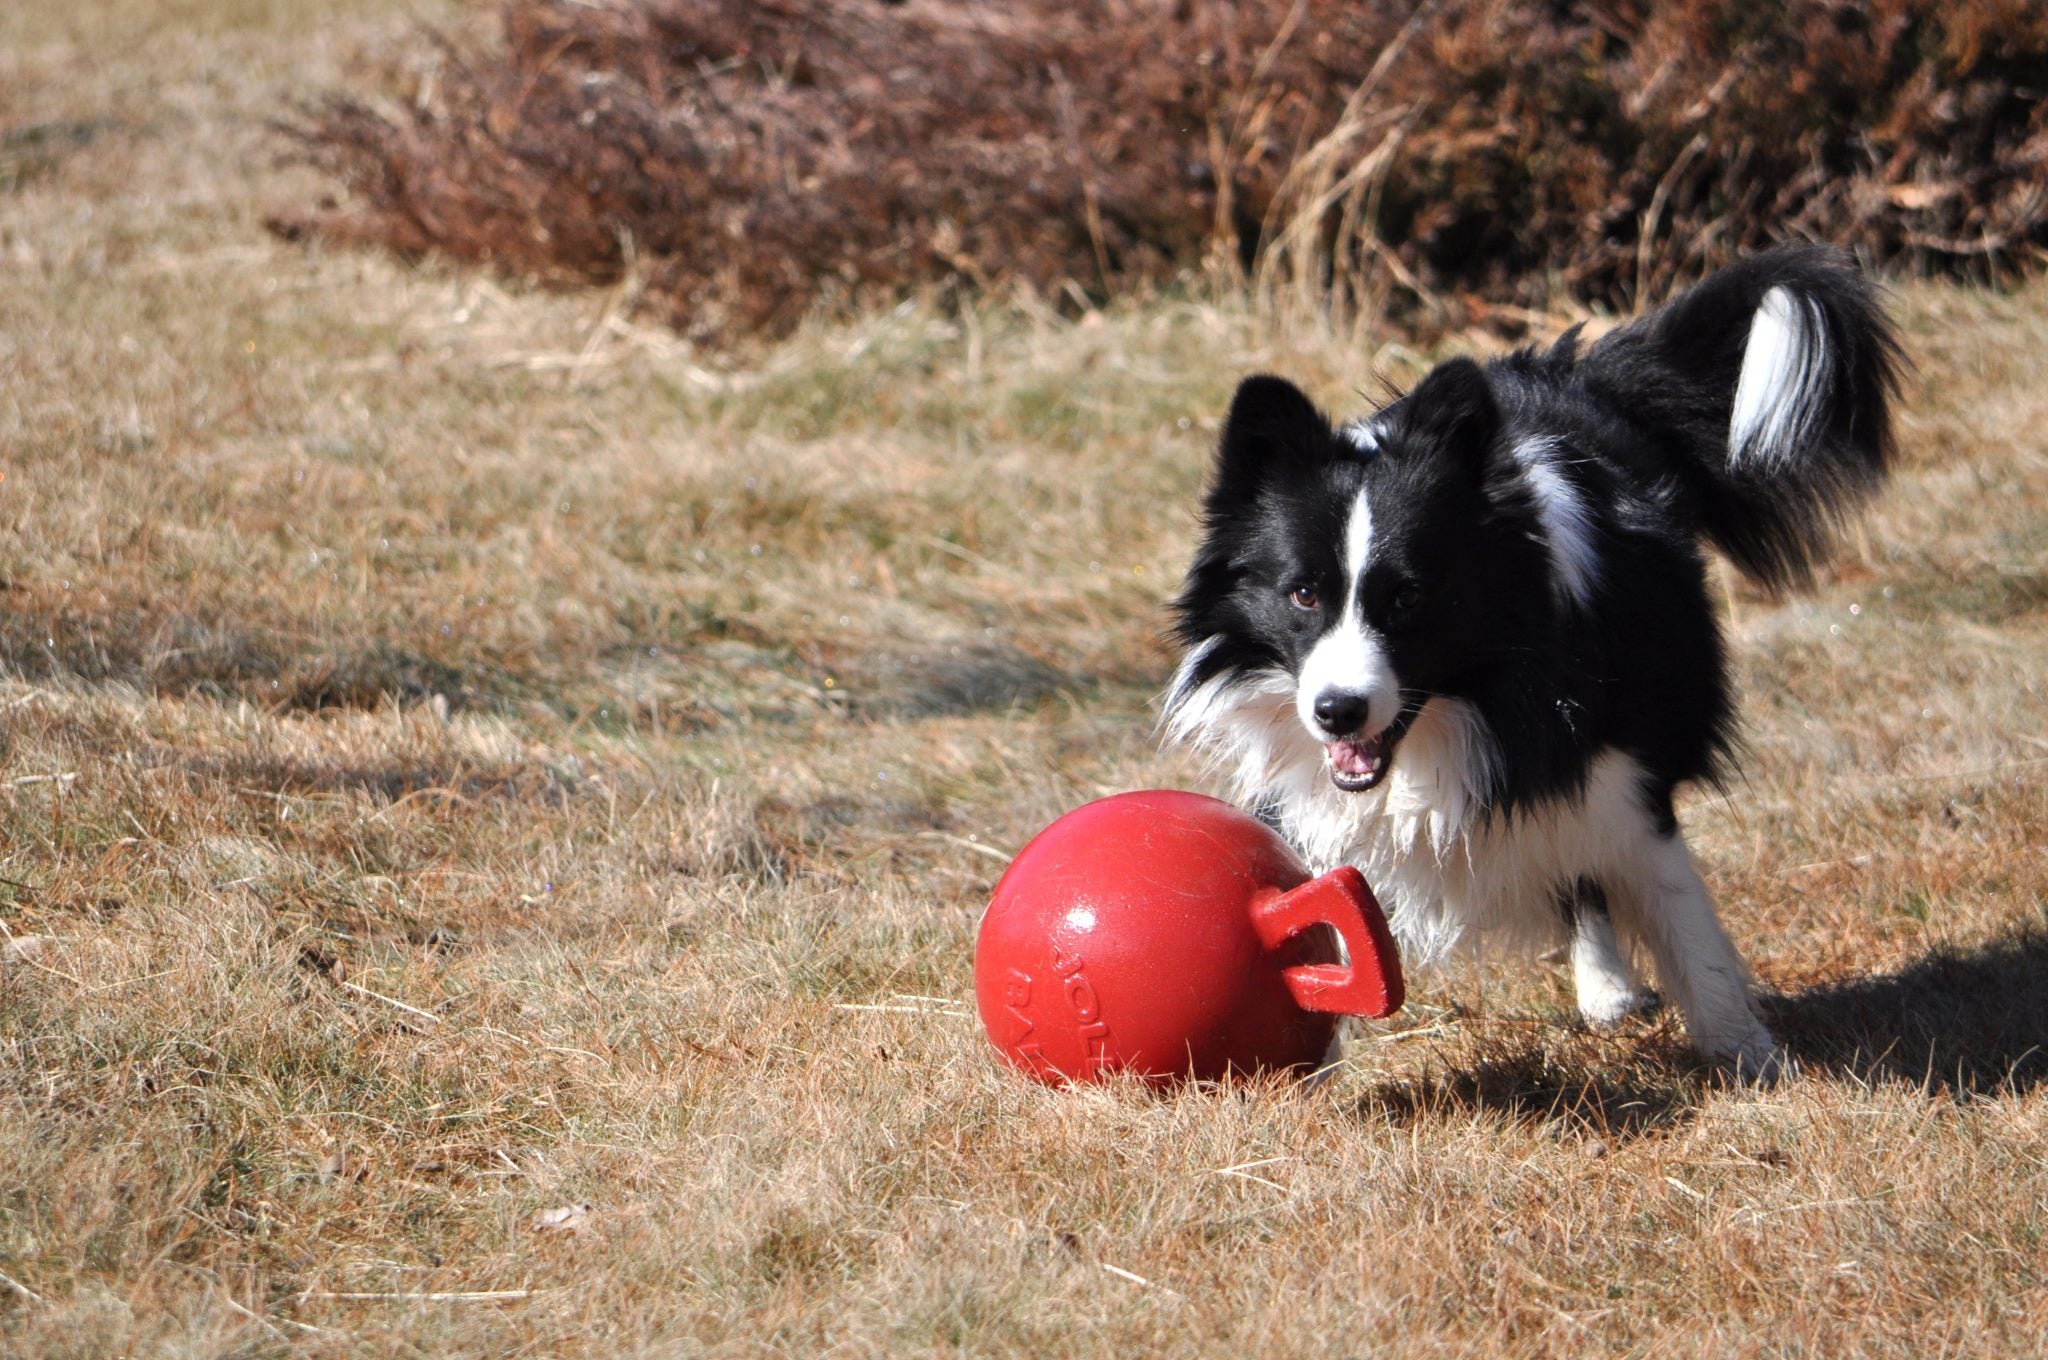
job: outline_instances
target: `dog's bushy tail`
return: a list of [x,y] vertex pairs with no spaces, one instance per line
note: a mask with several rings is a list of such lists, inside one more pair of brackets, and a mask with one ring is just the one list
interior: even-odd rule
[[1840,250],[1817,246],[1778,247],[1718,272],[1654,313],[1602,339],[1580,361],[1581,379],[1677,454],[1673,471],[1692,506],[1702,532],[1746,574],[1774,591],[1804,583],[1831,547],[1845,516],[1880,485],[1894,451],[1889,408],[1904,360],[1874,286]]

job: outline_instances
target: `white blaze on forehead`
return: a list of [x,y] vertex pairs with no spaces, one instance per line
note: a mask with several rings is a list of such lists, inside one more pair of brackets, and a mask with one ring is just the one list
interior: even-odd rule
[[1355,496],[1347,522],[1345,544],[1345,558],[1348,575],[1346,587],[1346,615],[1352,613],[1359,581],[1370,558],[1373,530],[1371,510],[1367,491],[1362,487]]
[[1732,464],[1755,462],[1768,469],[1794,456],[1805,441],[1825,393],[1829,342],[1819,307],[1781,285],[1766,292],[1753,318],[1735,393],[1729,435]]
[[1597,531],[1587,499],[1555,463],[1562,448],[1553,438],[1532,438],[1517,443],[1513,452],[1533,497],[1560,594],[1582,607],[1589,606],[1600,572]]
[[1316,699],[1329,690],[1372,696],[1363,732],[1372,735],[1392,721],[1398,710],[1398,685],[1378,636],[1365,624],[1358,600],[1360,582],[1371,557],[1373,533],[1371,509],[1367,492],[1362,487],[1355,496],[1347,521],[1344,547],[1347,576],[1342,610],[1308,654],[1299,673],[1296,690],[1296,711],[1304,726],[1321,741],[1325,735],[1313,716]]

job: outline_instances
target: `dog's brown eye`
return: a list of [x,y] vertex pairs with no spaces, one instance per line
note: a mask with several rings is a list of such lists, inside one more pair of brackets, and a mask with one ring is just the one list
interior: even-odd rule
[[1394,613],[1405,613],[1413,609],[1420,601],[1421,593],[1419,587],[1412,583],[1404,583],[1396,589],[1390,600],[1390,607]]
[[1295,607],[1305,610],[1313,610],[1319,606],[1319,595],[1313,586],[1301,585],[1294,588],[1289,594],[1288,599]]

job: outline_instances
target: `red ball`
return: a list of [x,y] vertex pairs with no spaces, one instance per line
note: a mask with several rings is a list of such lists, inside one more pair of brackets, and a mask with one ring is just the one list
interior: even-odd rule
[[[1274,831],[1225,802],[1184,791],[1151,790],[1103,798],[1064,815],[1027,844],[1000,879],[979,928],[974,983],[983,1024],[1005,1058],[1033,1077],[1055,1085],[1127,1071],[1157,1082],[1310,1067],[1326,1053],[1338,1014],[1387,1015],[1404,999],[1398,957],[1384,917],[1360,873],[1348,866],[1315,879]],[[1319,924],[1335,928],[1350,962],[1306,962],[1309,941],[1297,938]]]

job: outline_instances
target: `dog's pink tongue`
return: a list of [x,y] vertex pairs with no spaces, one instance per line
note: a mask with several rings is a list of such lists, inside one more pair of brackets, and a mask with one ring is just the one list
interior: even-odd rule
[[1326,753],[1331,767],[1339,773],[1355,777],[1365,777],[1375,772],[1381,760],[1376,744],[1351,741],[1340,741],[1327,744]]

